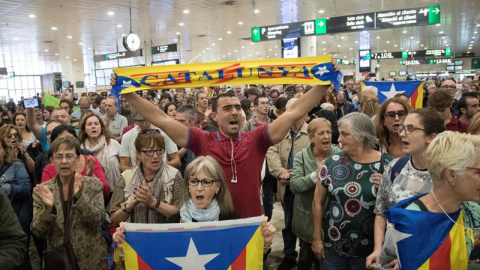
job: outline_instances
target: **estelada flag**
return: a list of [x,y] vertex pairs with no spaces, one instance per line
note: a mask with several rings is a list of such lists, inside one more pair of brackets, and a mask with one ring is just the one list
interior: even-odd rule
[[363,81],[361,87],[370,86],[375,86],[378,90],[378,98],[380,105],[386,100],[393,97],[397,94],[404,93],[408,96],[410,101],[410,105],[412,109],[417,108],[423,108],[423,99],[424,95],[423,82],[421,81],[400,81],[388,82],[384,81],[380,82],[372,81]]
[[399,264],[401,269],[419,269],[424,270],[431,269],[458,270],[467,269],[468,259],[464,226],[464,210],[461,209],[456,212],[447,214],[443,213],[434,213],[427,211],[420,211],[405,209],[412,202],[424,195],[419,195],[408,199],[401,201],[385,212],[388,221],[394,225],[392,238],[396,240],[397,253]]
[[142,224],[126,223],[125,241],[123,248],[126,270],[132,270],[187,269],[192,270],[196,269],[237,270],[263,269],[263,248],[264,242],[261,233],[261,223],[262,217],[225,221],[175,224]]
[[327,85],[334,84],[338,90],[343,77],[342,73],[334,70],[331,55],[324,56],[306,57],[287,59],[272,59],[241,61],[184,64],[178,65],[136,67],[114,68],[117,76],[116,84],[111,91],[114,95],[134,92],[141,90],[152,90],[176,88],[190,88],[221,85],[273,84],[314,84]]

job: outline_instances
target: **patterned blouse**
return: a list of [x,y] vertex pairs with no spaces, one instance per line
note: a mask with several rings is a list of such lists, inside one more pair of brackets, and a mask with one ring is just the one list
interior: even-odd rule
[[374,213],[377,215],[385,215],[382,213],[400,201],[417,195],[430,192],[433,186],[430,175],[427,170],[418,170],[414,168],[411,162],[411,159],[408,161],[400,172],[395,178],[393,182],[391,180],[391,172],[393,167],[399,159],[395,159],[385,167],[385,171],[382,178],[376,201]]
[[[319,173],[319,177],[322,185],[328,190],[322,224],[323,238],[325,248],[332,252],[344,257],[366,257],[373,251],[374,243],[374,223],[375,215],[373,211],[376,202],[377,190],[374,185],[371,175],[377,172],[380,168],[380,160],[372,163],[356,163],[342,152],[328,158]],[[387,155],[384,162],[384,165],[390,161],[391,157]]]

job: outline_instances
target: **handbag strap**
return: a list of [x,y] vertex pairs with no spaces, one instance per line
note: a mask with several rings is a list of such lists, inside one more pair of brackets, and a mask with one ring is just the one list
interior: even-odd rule
[[73,223],[73,209],[72,211],[74,197],[73,194],[74,184],[75,178],[74,180],[75,174],[73,174],[69,182],[68,193],[67,201],[67,205],[64,204],[65,199],[64,197],[62,185],[58,176],[57,174],[57,183],[60,189],[60,196],[62,204],[63,212],[65,213],[64,218],[64,240],[63,242],[65,246],[67,244],[69,239],[70,239],[70,234]]

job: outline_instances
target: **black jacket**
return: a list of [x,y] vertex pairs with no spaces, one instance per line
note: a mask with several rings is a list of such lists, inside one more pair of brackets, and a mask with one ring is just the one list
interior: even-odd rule
[[355,109],[354,105],[351,102],[347,101],[346,101],[343,108],[343,114],[341,108],[338,103],[337,106],[337,119],[339,119],[345,115],[346,115],[356,110]]

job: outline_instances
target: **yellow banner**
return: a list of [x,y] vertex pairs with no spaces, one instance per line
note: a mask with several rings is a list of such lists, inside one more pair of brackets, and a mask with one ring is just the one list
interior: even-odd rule
[[120,93],[127,93],[142,90],[149,90],[179,88],[189,88],[222,85],[271,84],[315,84],[328,85],[332,83],[338,83],[341,79],[341,72],[335,72],[332,63],[332,57],[329,55],[325,56],[306,57],[291,59],[274,59],[242,61],[184,64],[179,65],[157,66],[114,68],[117,75],[117,84],[112,91],[115,94]]

